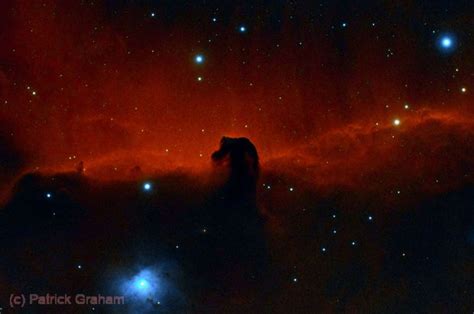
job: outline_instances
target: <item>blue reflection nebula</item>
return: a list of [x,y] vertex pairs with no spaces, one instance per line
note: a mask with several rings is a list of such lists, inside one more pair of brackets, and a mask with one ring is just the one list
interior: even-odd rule
[[124,295],[130,298],[142,299],[145,300],[148,298],[154,299],[159,293],[160,289],[160,282],[157,274],[153,270],[149,269],[144,269],[138,273],[128,280],[125,280],[122,286],[122,288]]
[[123,313],[137,314],[162,312],[171,313],[189,313],[189,304],[186,297],[180,289],[180,283],[184,278],[181,270],[174,261],[166,261],[160,260],[158,264],[147,266],[130,266],[117,272],[116,279],[111,284],[112,293],[125,297],[126,308],[123,309]]

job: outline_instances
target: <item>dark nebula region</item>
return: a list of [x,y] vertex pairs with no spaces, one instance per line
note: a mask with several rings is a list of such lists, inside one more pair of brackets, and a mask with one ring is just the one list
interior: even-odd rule
[[[0,9],[0,313],[472,313],[474,309],[474,108],[474,4],[470,1],[251,1],[3,0]],[[30,295],[123,296],[124,304],[45,304],[29,301]],[[12,303],[12,295],[25,295],[24,307]]]

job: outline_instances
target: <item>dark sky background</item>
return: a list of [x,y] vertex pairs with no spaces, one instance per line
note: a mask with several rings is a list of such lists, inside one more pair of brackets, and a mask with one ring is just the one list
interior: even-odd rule
[[[426,309],[453,312],[453,308],[473,311],[465,278],[472,277],[473,235],[472,198],[474,142],[473,96],[474,92],[474,5],[469,1],[19,1],[0,1],[0,199],[7,212],[38,207],[47,212],[79,207],[106,213],[150,206],[176,206],[181,213],[194,206],[193,195],[205,194],[208,175],[212,175],[210,157],[222,136],[247,137],[255,144],[260,158],[262,175],[258,184],[259,207],[266,217],[266,237],[280,283],[266,298],[276,304],[265,309],[284,313],[296,308],[295,312],[344,311],[407,312]],[[84,246],[71,256],[67,255],[75,240],[66,240],[58,251],[69,258],[58,269],[96,263],[98,258]],[[144,178],[162,183],[167,192],[145,202],[142,187]],[[20,245],[11,257],[19,268],[40,262],[44,256],[15,262],[22,256]],[[0,294],[9,294],[8,286],[20,290],[17,277],[8,278],[4,269],[0,277],[8,280]],[[71,288],[48,269],[41,278],[50,278],[52,287]],[[65,179],[59,174],[77,170],[81,161],[84,167],[81,179]],[[97,273],[90,273],[85,277],[72,277],[88,285]],[[54,198],[66,189],[68,197]],[[138,165],[141,178],[131,170]],[[84,221],[79,230],[90,230]],[[192,193],[181,187],[190,183]],[[176,172],[187,177],[173,179]],[[26,283],[37,275],[28,274]]]

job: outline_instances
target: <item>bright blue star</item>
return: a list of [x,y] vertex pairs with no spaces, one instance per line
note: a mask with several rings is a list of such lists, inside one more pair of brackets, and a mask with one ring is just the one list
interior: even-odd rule
[[450,48],[452,45],[452,39],[448,37],[446,37],[442,39],[441,43],[444,48]]
[[203,63],[204,61],[204,56],[200,54],[199,54],[195,56],[195,62],[199,64]]
[[148,182],[147,182],[143,184],[143,189],[146,191],[150,191],[152,188],[152,184]]
[[247,29],[246,28],[246,27],[242,25],[242,26],[239,27],[239,31],[242,33],[245,33]]
[[52,194],[50,193],[46,193],[46,198],[51,198],[52,196]]
[[457,43],[456,38],[454,35],[450,34],[444,34],[439,37],[437,42],[439,50],[446,53],[448,53],[452,52],[456,49]]

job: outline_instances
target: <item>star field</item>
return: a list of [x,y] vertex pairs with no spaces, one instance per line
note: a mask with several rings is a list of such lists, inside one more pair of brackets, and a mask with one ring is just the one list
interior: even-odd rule
[[[469,283],[474,227],[472,223],[474,148],[473,89],[474,79],[472,17],[474,5],[461,1],[419,1],[412,3],[305,1],[242,2],[202,1],[9,1],[0,3],[0,186],[0,227],[4,250],[0,255],[0,310],[8,307],[8,295],[13,292],[34,293],[86,292],[123,295],[131,302],[116,311],[135,313],[174,312],[308,313],[319,312],[472,312]],[[258,169],[249,167],[253,151],[241,143],[222,160],[213,155],[222,137],[248,138],[258,153]],[[97,305],[80,308],[86,312],[108,311],[106,307]]]

